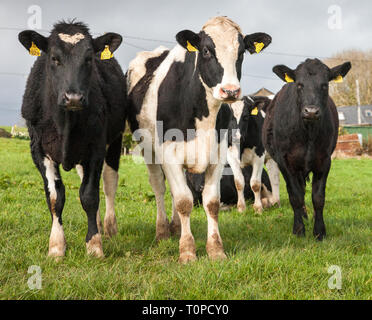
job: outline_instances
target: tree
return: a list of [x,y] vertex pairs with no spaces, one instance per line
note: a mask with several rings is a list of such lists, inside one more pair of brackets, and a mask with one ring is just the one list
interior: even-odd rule
[[350,60],[352,67],[347,76],[343,79],[343,83],[330,82],[330,95],[334,100],[337,106],[357,105],[356,88],[356,80],[359,80],[360,99],[361,105],[368,105],[372,104],[372,50],[367,51],[353,50],[348,50],[335,54],[331,58],[324,61],[330,68],[336,66]]

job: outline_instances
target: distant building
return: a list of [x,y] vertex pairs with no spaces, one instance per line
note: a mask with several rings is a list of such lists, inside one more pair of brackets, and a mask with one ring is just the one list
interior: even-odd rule
[[359,125],[358,120],[358,107],[356,106],[349,106],[341,107],[337,108],[340,125],[344,126],[367,125],[372,125],[372,105],[367,105],[363,106],[360,106],[361,113],[360,118],[361,118],[361,122]]
[[365,105],[360,107],[360,119],[362,123],[358,124],[358,107],[354,106],[338,107],[337,109],[340,126],[343,126],[349,134],[355,133],[362,134],[364,140],[365,139],[372,135],[372,105]]
[[275,95],[274,93],[267,89],[263,87],[262,88],[257,91],[257,92],[250,94],[252,96],[265,96],[271,99],[273,99]]

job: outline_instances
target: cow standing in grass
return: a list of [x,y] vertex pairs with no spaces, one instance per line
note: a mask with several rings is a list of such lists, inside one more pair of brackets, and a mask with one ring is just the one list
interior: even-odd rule
[[312,189],[312,200],[314,208],[314,226],[313,233],[317,240],[322,240],[326,235],[326,231],[323,216],[326,183],[331,164],[331,156],[336,146],[338,134],[338,115],[335,104],[328,94],[329,81],[335,80],[340,81],[350,70],[351,64],[347,62],[331,69],[317,59],[308,59],[294,70],[283,65],[275,66],[273,70],[282,80],[289,82],[276,95],[274,99],[267,109],[263,130],[263,141],[266,149],[277,163],[286,183],[289,199],[294,212],[293,233],[297,235],[305,235],[305,227],[302,218],[307,216],[304,200],[306,183],[309,173],[313,172]]
[[[156,237],[159,241],[182,229],[179,246],[180,255],[179,260],[182,264],[196,259],[194,239],[190,227],[190,216],[193,205],[193,196],[186,182],[184,168],[195,173],[205,172],[205,185],[203,193],[203,205],[207,215],[208,227],[207,253],[211,259],[226,258],[218,227],[218,215],[220,198],[219,183],[224,165],[219,156],[221,136],[216,136],[215,130],[217,114],[223,102],[233,102],[241,96],[240,86],[241,68],[245,50],[254,53],[268,46],[272,38],[265,33],[259,33],[243,36],[239,26],[226,17],[217,17],[208,21],[199,33],[186,30],[179,32],[176,37],[178,45],[171,50],[162,47],[150,52],[142,52],[130,63],[127,76],[129,105],[129,121],[135,136],[142,135],[142,146],[146,159],[150,182],[155,194],[157,206]],[[169,182],[173,204],[172,221],[169,225],[164,206],[165,176]],[[227,128],[227,122],[220,127]],[[150,157],[146,157],[150,149]]]
[[[245,96],[242,100],[231,104],[232,119],[229,126],[229,130],[233,136],[232,136],[227,155],[227,160],[231,167],[238,196],[237,203],[238,212],[244,212],[246,208],[244,191],[245,189],[245,179],[241,168],[248,166],[252,166],[253,170],[250,176],[249,184],[254,194],[254,202],[253,207],[255,211],[260,214],[264,207],[269,207],[276,204],[280,205],[279,192],[279,188],[280,176],[278,166],[265,150],[262,140],[262,129],[264,121],[266,108],[272,101],[266,97],[255,97]],[[261,178],[265,162],[267,167],[272,189],[272,193],[268,191],[264,184],[261,183]],[[234,129],[239,129],[239,131],[234,131]]]
[[55,25],[49,37],[45,37],[34,31],[27,30],[19,33],[19,42],[34,55],[39,55],[29,75],[22,105],[22,115],[26,120],[31,140],[31,150],[32,158],[43,179],[47,202],[52,218],[52,226],[49,244],[49,256],[58,257],[65,255],[66,244],[62,223],[62,213],[65,201],[65,190],[58,167],[61,163],[64,170],[69,171],[76,166],[81,179],[80,200],[88,219],[88,229],[86,237],[87,252],[98,257],[103,256],[102,244],[100,232],[99,197],[99,186],[101,173],[103,167],[103,178],[106,201],[106,213],[104,221],[104,231],[109,236],[115,234],[117,229],[114,208],[114,201],[118,178],[118,171],[121,149],[122,133],[124,129],[126,110],[126,92],[124,75],[119,65],[111,54],[121,45],[122,37],[114,32],[93,39],[86,25],[76,22],[68,23],[62,22]]

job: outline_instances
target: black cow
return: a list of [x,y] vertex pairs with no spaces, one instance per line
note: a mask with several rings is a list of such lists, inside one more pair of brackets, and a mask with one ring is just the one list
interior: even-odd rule
[[31,152],[32,158],[43,179],[47,202],[52,218],[52,226],[49,245],[49,256],[59,257],[64,256],[66,245],[62,224],[62,213],[65,201],[65,190],[58,167],[61,163],[64,170],[68,171],[76,166],[82,181],[80,189],[80,200],[88,218],[88,229],[86,237],[87,252],[99,257],[103,256],[100,228],[99,201],[99,184],[103,166],[104,189],[106,197],[106,214],[104,222],[105,233],[109,236],[115,234],[117,229],[114,208],[114,199],[117,186],[119,161],[126,114],[126,88],[124,74],[112,54],[121,44],[122,38],[119,34],[109,33],[93,39],[86,24],[78,22],[63,22],[54,25],[49,37],[45,37],[34,31],[27,30],[19,33],[19,42],[34,55],[39,55],[28,78],[22,106],[22,115],[25,119],[31,139]]
[[[156,239],[169,238],[171,232],[178,232],[181,228],[181,235],[179,244],[181,264],[196,259],[194,239],[190,227],[190,215],[193,204],[192,194],[187,185],[184,168],[194,173],[206,172],[206,181],[203,193],[203,202],[208,220],[208,229],[207,252],[211,259],[226,258],[218,228],[219,194],[218,186],[225,161],[220,161],[221,135],[216,139],[215,130],[216,118],[222,102],[232,102],[238,100],[241,94],[240,86],[241,68],[245,50],[255,53],[268,46],[272,38],[264,33],[256,33],[244,36],[237,24],[225,17],[217,17],[209,20],[198,34],[186,29],[175,36],[178,43],[172,50],[160,48],[152,52],[142,52],[131,62],[128,70],[129,120],[132,130],[141,129],[133,134],[138,138],[142,135],[141,147],[143,147],[148,170],[150,183],[154,191],[157,205]],[[169,225],[164,206],[165,176],[169,183],[173,201],[173,215],[171,225]]]
[[294,70],[282,65],[274,66],[273,71],[283,80],[289,82],[278,92],[273,101],[268,107],[263,129],[263,140],[265,147],[276,162],[286,182],[290,202],[294,212],[293,233],[297,235],[305,235],[305,229],[302,217],[307,218],[306,208],[304,202],[305,188],[310,172],[313,172],[312,189],[312,200],[314,208],[314,228],[313,233],[317,240],[322,240],[326,233],[323,217],[323,211],[325,200],[325,190],[327,178],[331,165],[331,156],[336,146],[338,134],[338,115],[335,104],[329,96],[329,81],[342,79],[351,68],[350,61],[331,69],[317,59],[308,59]]
[[[237,190],[235,184],[234,176],[230,174],[224,174],[220,181],[220,199],[221,205],[235,205],[238,200],[238,195]],[[191,191],[193,195],[194,202],[194,206],[202,204],[202,193],[204,188],[205,178],[205,173],[198,174],[194,174],[186,171],[187,184]],[[252,166],[246,166],[241,170],[245,181],[244,194],[245,199],[254,199],[254,194],[250,186],[250,182],[253,170]],[[269,177],[265,169],[262,172],[262,184],[261,191],[263,195],[267,195],[267,193],[272,191]],[[230,168],[229,164],[224,167],[228,171]]]
[[[241,169],[247,166],[252,166],[253,170],[249,181],[248,182],[254,194],[254,200],[253,208],[257,213],[261,213],[264,207],[268,207],[276,204],[280,204],[279,193],[279,170],[275,162],[266,151],[263,145],[262,138],[262,129],[265,116],[265,110],[272,100],[267,97],[259,96],[246,96],[241,100],[231,104],[232,119],[229,125],[229,147],[227,155],[227,160],[230,165],[234,175],[235,185],[238,192],[237,206],[238,211],[242,212],[246,209],[244,192],[246,181]],[[261,180],[262,172],[265,162],[267,167],[273,192],[265,192],[265,196],[261,196]]]

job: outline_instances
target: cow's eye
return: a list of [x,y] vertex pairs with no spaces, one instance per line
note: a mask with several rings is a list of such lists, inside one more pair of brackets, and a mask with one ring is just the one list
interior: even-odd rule
[[209,58],[211,57],[211,53],[207,47],[204,47],[203,50],[203,57],[205,58]]
[[57,57],[53,56],[52,55],[52,60],[54,64],[58,66],[62,64],[61,63],[59,59]]
[[304,85],[302,83],[298,83],[297,86],[298,91],[299,90],[303,89]]
[[93,57],[89,56],[85,58],[85,62],[86,64],[90,64],[92,62],[92,58]]
[[322,90],[328,90],[328,83],[325,83],[321,85]]

